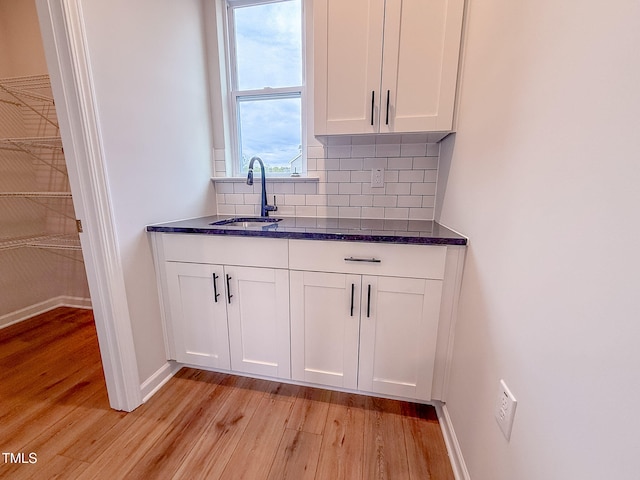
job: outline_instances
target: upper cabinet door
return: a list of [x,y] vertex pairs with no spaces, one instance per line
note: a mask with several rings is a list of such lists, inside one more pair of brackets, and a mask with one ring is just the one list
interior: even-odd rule
[[382,81],[383,110],[380,121],[380,133],[397,132],[448,131],[452,129],[458,69],[464,0],[386,0]]
[[314,23],[315,135],[452,131],[463,13],[464,0],[314,0]]
[[314,105],[315,135],[326,135],[346,133],[360,134],[377,132],[380,110],[380,89],[384,12],[384,0],[314,0],[314,86],[315,92]]

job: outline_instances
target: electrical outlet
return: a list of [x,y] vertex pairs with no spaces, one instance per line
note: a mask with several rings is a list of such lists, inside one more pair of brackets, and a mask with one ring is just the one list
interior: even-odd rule
[[506,439],[509,440],[510,438],[517,403],[516,399],[506,385],[504,380],[500,380],[500,386],[496,408],[495,417]]
[[383,187],[384,185],[384,169],[380,168],[374,168],[371,172],[371,187]]

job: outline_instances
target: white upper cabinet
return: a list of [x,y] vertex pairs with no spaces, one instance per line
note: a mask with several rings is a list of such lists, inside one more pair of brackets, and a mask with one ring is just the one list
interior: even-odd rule
[[458,67],[464,0],[332,0],[314,0],[314,83],[315,135],[322,135],[451,131],[453,127],[453,117]]

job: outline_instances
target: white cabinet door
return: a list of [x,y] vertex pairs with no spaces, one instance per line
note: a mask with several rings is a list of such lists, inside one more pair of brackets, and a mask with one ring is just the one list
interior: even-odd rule
[[287,270],[280,269],[226,266],[224,270],[229,328],[229,338],[231,358],[231,368],[235,371],[290,379],[290,339],[289,316],[289,274]]
[[196,365],[230,370],[230,363],[226,307],[224,298],[223,275],[223,266],[172,262],[165,262],[168,301],[170,308],[169,341],[172,344],[176,361]]
[[360,343],[360,360],[358,390],[426,400],[431,399],[431,392],[442,286],[442,281],[438,280],[364,276],[362,284],[362,303]]
[[314,0],[314,89],[315,135],[447,131],[452,130],[463,14],[464,0]]
[[345,133],[373,133],[378,131],[378,124],[380,101],[380,76],[382,60],[382,42],[384,15],[384,0],[314,0],[314,118],[316,135],[327,135]]
[[302,271],[291,271],[291,345],[292,379],[330,386],[354,389],[357,387],[361,275],[356,275]]
[[[445,131],[452,129],[464,4],[464,0],[386,0],[382,83],[381,94],[383,102],[380,125],[380,133],[395,132]],[[387,114],[387,94],[389,106]]]

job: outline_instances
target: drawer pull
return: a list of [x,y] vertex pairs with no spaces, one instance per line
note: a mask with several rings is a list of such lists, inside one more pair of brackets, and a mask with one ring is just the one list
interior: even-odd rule
[[343,259],[346,261],[353,262],[358,262],[377,263],[381,263],[381,259],[371,258],[362,258],[352,257],[348,257]]
[[370,311],[371,293],[371,284],[368,285],[367,304],[367,318],[371,317],[370,316]]

